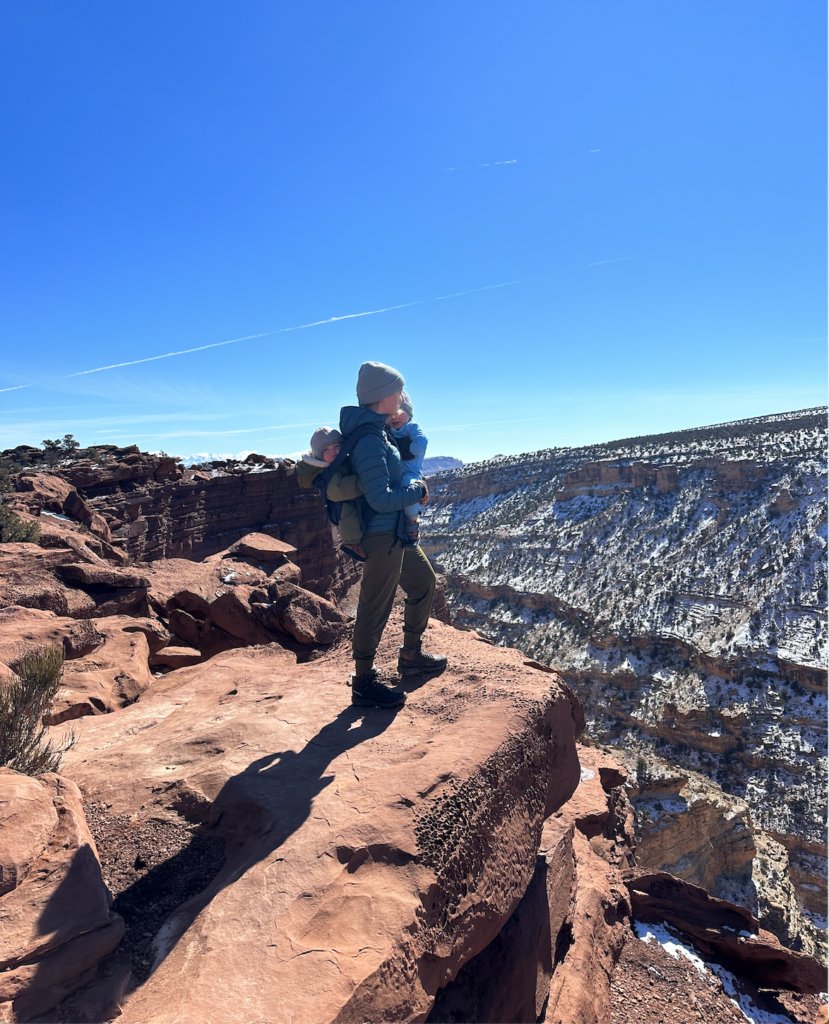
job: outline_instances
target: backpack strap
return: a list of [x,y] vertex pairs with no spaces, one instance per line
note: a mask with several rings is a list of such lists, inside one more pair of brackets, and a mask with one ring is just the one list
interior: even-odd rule
[[[332,504],[340,504],[329,502],[327,495],[327,488],[333,475],[342,465],[349,456],[358,442],[363,438],[370,435],[386,438],[383,430],[375,424],[364,424],[355,430],[342,442],[340,451],[332,462],[313,479],[313,486],[319,489],[329,514],[329,518],[336,526],[339,521],[339,509],[335,517],[333,513]],[[361,528],[364,529],[368,521],[375,513],[362,496],[356,502]]]

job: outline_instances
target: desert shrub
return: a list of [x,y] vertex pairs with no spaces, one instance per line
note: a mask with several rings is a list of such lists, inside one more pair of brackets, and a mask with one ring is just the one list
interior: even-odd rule
[[47,736],[42,720],[60,689],[64,657],[61,648],[50,647],[24,657],[18,665],[15,679],[0,685],[0,765],[28,775],[36,775],[58,771],[63,754],[74,744],[74,735],[68,733],[57,747]]
[[11,509],[4,505],[0,505],[0,542],[4,543],[17,542],[28,542],[37,543],[40,536],[40,525],[35,522],[26,522],[20,519]]

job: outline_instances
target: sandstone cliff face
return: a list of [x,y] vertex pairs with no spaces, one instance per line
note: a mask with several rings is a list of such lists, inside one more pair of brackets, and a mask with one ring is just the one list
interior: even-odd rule
[[453,618],[560,670],[585,704],[589,734],[601,742],[622,745],[702,773],[748,805],[753,826],[789,851],[788,877],[797,889],[803,911],[822,927],[826,893],[825,801],[826,779],[826,508],[825,413],[815,410],[692,432],[491,461],[432,479],[433,502],[423,530],[425,548],[446,577]]
[[149,455],[134,448],[121,450],[101,465],[88,460],[64,464],[50,473],[27,471],[13,478],[17,503],[32,512],[47,511],[62,513],[83,523],[92,523],[91,531],[137,562],[174,558],[200,559],[228,548],[231,544],[252,531],[261,531],[296,548],[297,562],[306,580],[330,581],[336,592],[343,594],[358,576],[352,561],[341,555],[317,491],[297,487],[294,467],[286,462],[270,467],[254,464],[203,471],[181,468],[172,458]]

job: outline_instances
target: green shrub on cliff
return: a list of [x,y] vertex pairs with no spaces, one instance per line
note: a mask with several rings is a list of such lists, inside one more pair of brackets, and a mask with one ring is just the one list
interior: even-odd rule
[[40,536],[40,525],[35,522],[26,522],[20,519],[11,509],[4,505],[0,505],[0,543],[21,542],[37,543]]
[[0,684],[0,765],[28,775],[36,775],[58,771],[63,754],[74,744],[74,736],[70,734],[57,747],[46,736],[46,729],[42,722],[60,688],[64,657],[61,648],[48,648],[27,656],[18,664],[15,678]]

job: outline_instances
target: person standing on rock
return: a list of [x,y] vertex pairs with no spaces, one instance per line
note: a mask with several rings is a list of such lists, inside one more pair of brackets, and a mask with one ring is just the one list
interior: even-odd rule
[[398,412],[405,382],[401,374],[385,364],[369,361],[361,364],[357,384],[358,406],[346,406],[341,410],[340,429],[346,443],[355,430],[365,431],[351,450],[350,460],[363,488],[364,547],[366,554],[353,637],[354,674],[351,678],[353,705],[392,708],[401,706],[406,698],[403,692],[382,683],[373,663],[380,639],[389,617],[398,585],[406,592],[402,646],[399,650],[398,670],[402,675],[443,671],[447,658],[422,650],[422,637],[428,622],[436,584],[435,572],[418,545],[401,545],[399,531],[404,508],[415,503],[425,504],[429,492],[422,479],[402,486],[403,465],[397,447],[392,443],[387,428],[387,417]]

